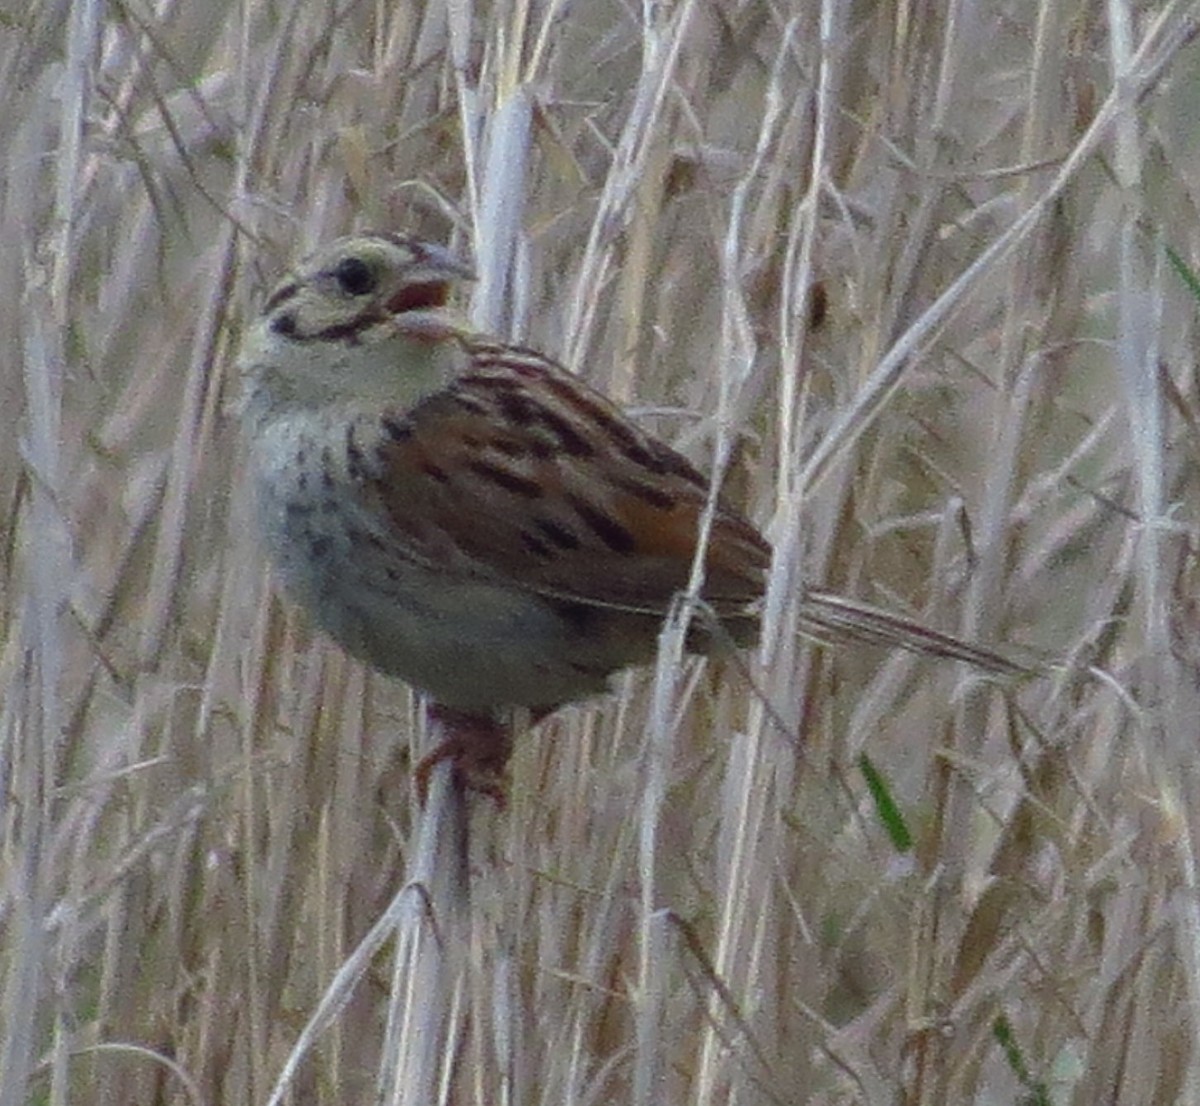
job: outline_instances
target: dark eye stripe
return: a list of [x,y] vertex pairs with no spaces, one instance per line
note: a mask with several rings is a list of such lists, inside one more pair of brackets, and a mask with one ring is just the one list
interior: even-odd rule
[[361,334],[384,321],[385,316],[373,312],[369,312],[345,323],[339,323],[311,333],[300,333],[297,329],[298,324],[295,315],[289,312],[283,312],[272,321],[271,328],[274,332],[285,336],[298,343],[304,343],[324,341],[343,341],[350,345],[359,344]]
[[264,314],[270,314],[278,307],[292,298],[298,293],[300,286],[294,282],[288,282],[275,290],[266,302],[263,310]]
[[346,323],[332,325],[324,329],[303,337],[303,341],[345,341],[350,345],[359,344],[359,335],[381,322],[387,317],[377,312],[370,312],[362,315]]

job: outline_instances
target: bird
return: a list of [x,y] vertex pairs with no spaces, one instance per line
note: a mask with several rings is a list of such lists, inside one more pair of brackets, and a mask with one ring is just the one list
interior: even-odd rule
[[[653,660],[664,619],[690,579],[712,482],[678,451],[646,430],[601,392],[538,350],[474,333],[449,303],[472,269],[447,248],[401,233],[371,232],[337,238],[304,259],[278,283],[245,333],[237,363],[242,383],[241,418],[266,546],[286,594],[350,655],[424,693],[447,739],[417,767],[422,796],[432,767],[448,758],[467,787],[500,797],[515,713],[524,708],[534,721],[605,690],[614,673]],[[708,528],[700,596],[710,620],[698,620],[687,639],[687,650],[701,654],[754,643],[773,549],[758,527],[718,493]]]
[[[473,278],[471,268],[445,247],[401,233],[367,232],[334,239],[303,260],[277,284],[244,335],[236,362],[241,381],[240,415],[263,534],[285,592],[350,655],[421,692],[445,738],[413,773],[423,803],[431,770],[448,758],[460,783],[504,803],[503,773],[511,752],[514,715],[523,708],[535,723],[564,706],[603,692],[614,673],[653,660],[664,620],[689,583],[708,510],[701,591],[703,618],[694,621],[685,642],[690,653],[708,654],[755,643],[773,550],[761,531],[686,458],[561,364],[533,349],[475,333],[449,304],[457,285]],[[960,661],[994,675],[1041,675],[1045,668],[862,602],[805,585],[797,606],[802,627],[826,640],[855,640]]]

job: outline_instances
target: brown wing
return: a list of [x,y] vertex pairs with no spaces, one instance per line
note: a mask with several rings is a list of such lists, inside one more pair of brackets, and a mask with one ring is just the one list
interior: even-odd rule
[[[538,354],[513,347],[471,343],[469,367],[454,383],[405,414],[390,415],[383,423],[384,506],[408,555],[455,571],[503,579],[533,591],[592,604],[661,612],[687,583],[708,488],[705,479],[679,454],[634,426],[613,404]],[[733,612],[762,595],[771,550],[751,523],[722,507],[715,518],[707,553],[705,597],[721,612]]]

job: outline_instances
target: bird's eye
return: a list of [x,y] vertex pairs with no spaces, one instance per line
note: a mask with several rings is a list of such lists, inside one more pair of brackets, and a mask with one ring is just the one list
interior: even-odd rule
[[368,264],[358,257],[348,257],[339,262],[332,272],[341,289],[349,295],[360,296],[375,291],[378,282],[376,274]]

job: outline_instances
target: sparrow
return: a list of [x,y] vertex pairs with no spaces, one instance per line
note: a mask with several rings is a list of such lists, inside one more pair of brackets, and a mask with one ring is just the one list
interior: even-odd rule
[[[347,653],[424,693],[447,739],[417,770],[422,790],[433,765],[450,757],[470,786],[495,794],[511,748],[513,710],[525,707],[534,720],[605,690],[611,674],[653,659],[662,622],[690,578],[711,482],[688,460],[563,366],[535,350],[472,333],[448,305],[456,285],[473,275],[448,249],[399,233],[364,233],[334,240],[303,261],[274,288],[245,336],[238,361],[243,387],[241,416],[265,539],[284,589]],[[702,600],[713,621],[690,632],[687,648],[698,653],[754,642],[772,549],[754,524],[719,495],[704,550]]]

